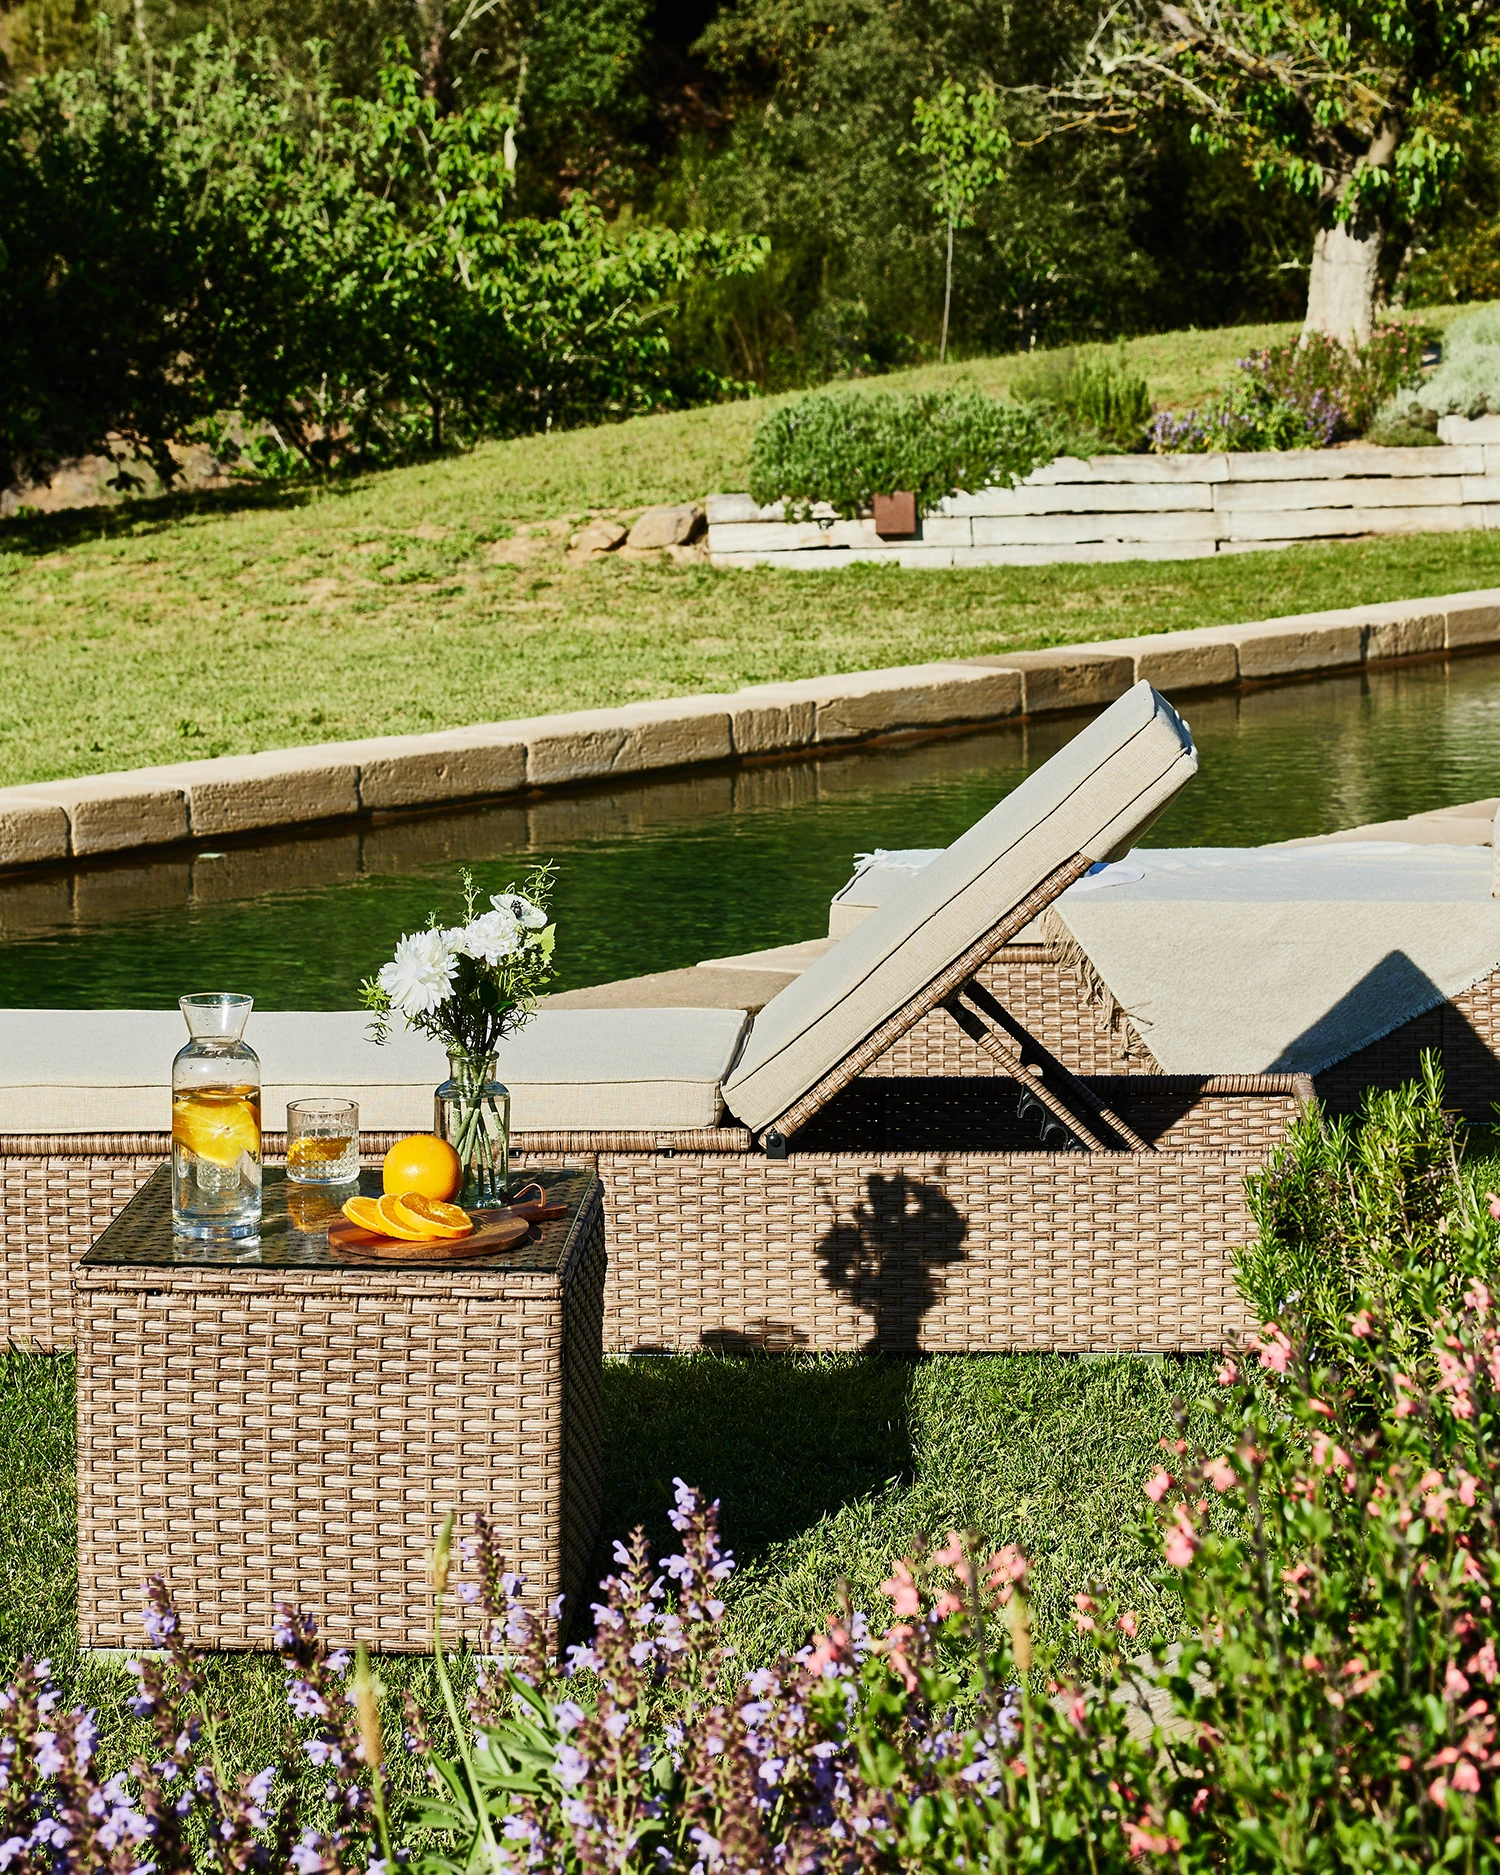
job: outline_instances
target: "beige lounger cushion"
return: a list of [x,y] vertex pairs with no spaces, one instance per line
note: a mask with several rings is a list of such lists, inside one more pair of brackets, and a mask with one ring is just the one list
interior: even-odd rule
[[1079,853],[1100,861],[1126,849],[1198,766],[1188,730],[1171,706],[1144,680],[1112,705],[934,861],[920,871],[767,1005],[755,1019],[741,1059],[723,1089],[730,1112],[756,1130],[769,1126],[866,1037],[988,931],[1054,871]]
[[[716,1125],[721,1115],[719,1085],[746,1025],[743,1011],[714,1009],[543,1011],[526,1031],[502,1047],[499,1072],[512,1093],[512,1123],[516,1130],[694,1128]],[[0,1011],[0,1134],[132,1132],[165,1132],[170,1126],[170,1069],[187,1031],[178,1011]],[[447,1075],[446,1057],[436,1044],[404,1031],[379,1048],[366,1039],[367,1016],[359,1012],[253,1012],[245,1036],[261,1059],[266,1130],[282,1130],[288,1099],[338,1093],[359,1101],[361,1128],[368,1131],[431,1130],[434,1086]]]

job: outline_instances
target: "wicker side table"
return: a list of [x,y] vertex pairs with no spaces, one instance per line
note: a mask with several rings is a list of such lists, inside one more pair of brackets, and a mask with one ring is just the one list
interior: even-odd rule
[[[79,1635],[84,1647],[138,1646],[143,1578],[165,1575],[191,1641],[216,1649],[268,1647],[275,1601],[305,1605],[334,1637],[389,1651],[421,1651],[431,1636],[426,1559],[444,1514],[485,1512],[537,1610],[561,1592],[576,1606],[598,1531],[601,1480],[601,1348],[605,1256],[601,1186],[591,1171],[530,1171],[570,1213],[512,1253],[464,1262],[404,1266],[333,1254],[303,1192],[267,1168],[263,1236],[251,1247],[173,1243],[166,1167],[159,1168],[105,1231],[77,1268],[78,1348]],[[378,1191],[378,1174],[364,1173],[361,1187]]]

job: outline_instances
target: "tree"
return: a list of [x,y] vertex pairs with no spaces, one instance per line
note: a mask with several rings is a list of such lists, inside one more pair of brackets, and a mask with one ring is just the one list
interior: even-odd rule
[[1180,0],[1118,0],[1103,17],[1071,79],[1044,94],[1063,124],[1123,131],[1165,111],[1188,113],[1196,136],[1213,150],[1237,152],[1263,185],[1277,177],[1317,201],[1318,217],[1309,278],[1305,329],[1363,345],[1372,331],[1383,243],[1394,225],[1429,210],[1461,166],[1468,124],[1493,103],[1500,52],[1500,0]]
[[946,223],[945,284],[939,362],[945,362],[951,307],[955,229],[970,224],[974,207],[1002,176],[1004,159],[1011,147],[1011,137],[999,114],[999,98],[992,86],[968,93],[952,79],[945,80],[933,100],[915,99],[912,118],[918,133],[917,150],[931,165],[929,189]]

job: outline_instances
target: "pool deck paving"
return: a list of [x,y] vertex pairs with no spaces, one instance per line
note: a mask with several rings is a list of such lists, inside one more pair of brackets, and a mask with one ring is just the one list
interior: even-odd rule
[[754,686],[728,692],[474,725],[415,735],[368,738],[0,788],[0,871],[386,813],[537,794],[615,779],[841,747],[886,736],[958,728],[1101,707],[1144,678],[1170,696],[1500,647],[1500,588],[1265,620]]

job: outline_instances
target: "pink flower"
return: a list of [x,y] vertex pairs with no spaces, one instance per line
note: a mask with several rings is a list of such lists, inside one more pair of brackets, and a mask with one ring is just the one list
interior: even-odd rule
[[1224,1493],[1233,1488],[1237,1482],[1237,1475],[1226,1457],[1217,1456],[1204,1467],[1204,1475],[1217,1492]]
[[1480,1780],[1477,1768],[1468,1759],[1460,1761],[1454,1768],[1451,1779],[1452,1788],[1468,1794],[1477,1794],[1480,1789]]
[[1209,1800],[1210,1792],[1208,1786],[1200,1786],[1193,1799],[1190,1806],[1191,1813],[1195,1816],[1201,1815]]
[[1417,1384],[1409,1375],[1397,1372],[1392,1378],[1397,1397],[1394,1416],[1400,1419],[1410,1416],[1414,1410]]
[[1247,1344],[1253,1352],[1257,1353],[1262,1367],[1280,1376],[1286,1375],[1293,1353],[1292,1345],[1277,1323],[1264,1323],[1260,1335],[1251,1334],[1247,1339]]
[[1374,1334],[1374,1322],[1368,1310],[1362,1309],[1350,1320],[1350,1327],[1352,1334],[1358,1338],[1368,1338]]
[[1450,1662],[1445,1673],[1444,1688],[1444,1697],[1455,1700],[1463,1697],[1470,1690],[1470,1682],[1455,1664]]
[[1165,1554],[1167,1562],[1174,1567],[1185,1569],[1191,1565],[1200,1541],[1196,1530],[1183,1506],[1178,1505],[1176,1512],[1176,1522],[1166,1537]]
[[1235,1384],[1238,1379],[1238,1372],[1237,1365],[1232,1356],[1226,1354],[1217,1372],[1217,1378],[1220,1385],[1227,1386]]
[[881,1591],[891,1598],[896,1615],[901,1617],[916,1616],[921,1613],[921,1598],[908,1562],[903,1558],[895,1564],[892,1577],[881,1583]]
[[1427,1795],[1440,1809],[1446,1810],[1449,1787],[1445,1779],[1439,1775],[1428,1788]]
[[963,1611],[965,1603],[961,1597],[949,1591],[940,1595],[934,1605],[934,1613],[941,1619]]
[[1466,1507],[1474,1507],[1479,1479],[1460,1467],[1458,1471],[1458,1495],[1461,1503]]
[[1075,1610],[1073,1621],[1078,1631],[1082,1633],[1098,1633],[1098,1625],[1094,1618],[1097,1605],[1086,1593],[1079,1593],[1074,1596]]
[[[1464,1300],[1469,1309],[1481,1314],[1488,1313],[1491,1305],[1491,1296],[1487,1286],[1483,1282],[1476,1278],[1465,1293]],[[1500,1212],[1495,1209],[1498,1200],[1490,1193],[1491,1215],[1500,1218]]]
[[1492,1686],[1500,1675],[1500,1664],[1497,1660],[1496,1650],[1492,1640],[1486,1640],[1468,1663],[1469,1674],[1477,1674]]
[[1009,1600],[1011,1585],[1025,1582],[1029,1567],[1027,1559],[1015,1544],[1007,1544],[989,1559],[988,1583],[990,1587],[1002,1589],[1002,1600]]
[[1084,1695],[1080,1692],[1073,1697],[1067,1708],[1067,1716],[1078,1732],[1084,1731],[1087,1716],[1087,1705]]
[[1488,1191],[1485,1195],[1490,1213],[1493,1218],[1500,1220],[1500,1195]]
[[1134,1638],[1138,1631],[1138,1618],[1133,1612],[1126,1611],[1117,1618],[1117,1627],[1129,1638]]
[[946,1545],[934,1552],[933,1559],[935,1564],[956,1570],[962,1566],[965,1560],[965,1551],[962,1537],[957,1530],[951,1530]]
[[1172,1853],[1178,1846],[1173,1838],[1151,1827],[1149,1817],[1143,1815],[1140,1823],[1126,1822],[1127,1846],[1132,1856],[1139,1857],[1146,1855],[1164,1855]]
[[1158,1469],[1143,1485],[1144,1494],[1154,1503],[1159,1503],[1173,1483],[1171,1476],[1163,1469]]

